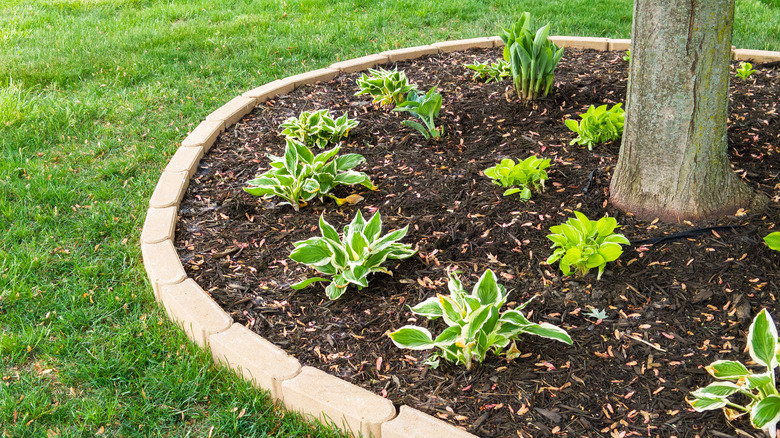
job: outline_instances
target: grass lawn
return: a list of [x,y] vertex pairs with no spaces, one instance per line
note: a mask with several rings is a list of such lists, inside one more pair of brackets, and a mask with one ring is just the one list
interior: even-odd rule
[[[305,423],[272,405],[264,395],[230,373],[212,364],[209,356],[192,345],[155,302],[143,270],[138,240],[149,199],[160,173],[181,140],[209,113],[239,93],[274,79],[322,67],[334,62],[390,49],[452,39],[495,35],[524,10],[531,10],[537,23],[552,22],[554,34],[630,38],[632,1],[623,0],[584,1],[508,1],[365,0],[235,1],[171,0],[0,0],[0,375],[0,436],[179,436],[330,437],[337,433]],[[775,0],[737,0],[734,46],[780,51],[780,6]]]

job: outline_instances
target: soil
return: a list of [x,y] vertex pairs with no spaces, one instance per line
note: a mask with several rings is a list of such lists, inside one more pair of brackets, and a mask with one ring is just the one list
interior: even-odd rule
[[[746,332],[752,318],[763,306],[779,317],[780,253],[770,250],[761,239],[776,228],[780,164],[779,71],[762,67],[746,82],[732,77],[728,134],[729,154],[736,172],[752,187],[773,199],[765,212],[741,211],[735,216],[703,224],[666,224],[639,220],[611,207],[607,201],[611,173],[617,159],[619,140],[599,145],[592,150],[568,144],[575,136],[562,123],[594,105],[624,102],[628,68],[622,52],[567,51],[556,72],[555,86],[549,97],[526,105],[516,100],[509,82],[475,83],[463,64],[500,58],[499,50],[475,50],[396,63],[423,92],[437,83],[445,103],[437,123],[445,129],[441,141],[429,141],[400,123],[409,116],[372,105],[367,96],[355,96],[357,74],[342,75],[330,82],[307,86],[263,104],[221,136],[202,162],[181,205],[176,244],[187,272],[237,321],[286,350],[303,364],[316,367],[392,400],[434,415],[482,437],[617,436],[690,437],[761,436],[744,417],[729,423],[721,412],[695,413],[685,401],[690,391],[713,381],[703,367],[718,359],[750,360],[744,351]],[[508,308],[539,295],[523,312],[533,321],[553,323],[566,329],[575,341],[571,346],[528,335],[518,341],[521,356],[512,361],[491,354],[471,371],[444,361],[437,370],[422,364],[430,352],[397,349],[386,334],[407,324],[424,325],[437,335],[445,323],[416,318],[408,307],[446,290],[446,271],[458,269],[467,289],[489,267],[511,292]],[[248,180],[268,168],[267,154],[281,155],[285,144],[277,128],[287,118],[324,107],[338,117],[346,111],[360,122],[343,144],[342,153],[360,153],[367,159],[361,167],[379,188],[374,192],[359,186],[339,187],[337,195],[360,194],[362,202],[339,207],[332,201],[314,201],[297,213],[278,199],[263,200],[242,191]],[[298,292],[288,286],[316,273],[288,258],[293,242],[317,235],[320,214],[340,231],[360,209],[366,217],[380,210],[386,232],[409,225],[404,241],[419,251],[411,258],[386,264],[394,275],[375,274],[366,289],[350,288],[338,301],[329,301],[320,282]],[[596,282],[595,270],[583,278],[563,276],[557,266],[544,263],[550,251],[549,227],[565,221],[577,209],[593,219],[607,215],[617,218],[622,233],[633,242]],[[507,196],[481,172],[506,157],[523,158],[533,154],[553,160],[546,189],[525,203]],[[640,241],[711,226],[723,227],[653,244]],[[587,315],[590,308],[607,312],[604,321]]]

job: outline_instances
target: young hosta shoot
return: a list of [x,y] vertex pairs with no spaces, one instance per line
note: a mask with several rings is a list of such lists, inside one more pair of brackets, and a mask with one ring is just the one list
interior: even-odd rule
[[[778,366],[780,351],[778,347],[778,333],[774,321],[766,309],[762,309],[755,317],[748,331],[747,342],[748,351],[752,360],[766,369],[761,373],[754,373],[739,361],[717,360],[705,368],[717,381],[691,392],[692,399],[687,400],[697,412],[723,408],[727,418],[731,419],[749,412],[752,425],[767,432],[770,437],[775,437],[776,425],[780,418],[780,398],[775,381],[775,370]],[[748,403],[744,406],[729,400],[729,396],[737,393],[745,395]]]
[[625,61],[630,63],[631,61],[631,50],[629,49],[630,50],[626,50],[626,54],[624,55],[622,59]]
[[357,120],[349,119],[347,112],[337,119],[333,119],[328,109],[311,112],[303,111],[298,118],[293,117],[288,119],[281,124],[282,134],[291,139],[297,140],[310,147],[324,148],[330,143],[334,143],[347,136],[350,130],[359,124]]
[[505,43],[503,54],[505,60],[509,62],[516,92],[521,99],[531,100],[547,96],[552,88],[554,77],[554,71],[563,55],[564,49],[559,47],[548,39],[550,28],[549,23],[533,33],[531,29],[530,12],[524,12],[521,17],[512,27],[505,29],[500,37]]
[[529,200],[531,197],[531,190],[532,188],[538,191],[544,189],[544,182],[549,178],[545,170],[550,166],[550,159],[540,159],[535,156],[531,156],[523,160],[516,163],[511,159],[503,159],[499,164],[484,171],[485,175],[494,180],[495,183],[504,187],[511,187],[504,192],[503,196],[508,196],[515,193],[519,193],[522,200]]
[[503,79],[512,75],[511,68],[509,62],[502,59],[500,59],[492,63],[481,63],[477,61],[473,64],[467,64],[465,67],[474,71],[473,80],[484,80],[486,84],[494,81],[499,82],[503,80]]
[[433,137],[435,140],[441,136],[441,128],[435,128],[435,118],[438,117],[442,103],[442,95],[436,91],[436,85],[423,95],[418,95],[415,90],[410,91],[407,96],[405,101],[401,102],[393,111],[404,112],[408,112],[421,119],[424,125],[414,121],[407,120],[402,122],[403,126],[411,127],[417,130],[427,139]]
[[428,299],[411,308],[412,312],[430,319],[442,318],[448,327],[434,339],[427,328],[411,325],[407,325],[389,334],[394,344],[400,348],[419,350],[438,348],[431,356],[428,363],[435,368],[439,365],[439,358],[465,366],[467,370],[471,369],[474,362],[481,363],[489,350],[499,355],[511,342],[513,346],[505,353],[508,359],[514,359],[519,353],[514,342],[524,332],[570,344],[572,340],[566,331],[554,325],[546,323],[531,323],[520,311],[531,302],[533,298],[513,309],[500,312],[501,307],[506,303],[508,293],[502,285],[498,284],[494,273],[488,268],[479,280],[470,294],[464,289],[456,273],[450,273],[448,283],[449,295],[439,295]]
[[570,144],[582,144],[587,146],[590,151],[595,144],[620,138],[622,137],[624,125],[624,111],[621,104],[616,104],[608,110],[606,104],[598,107],[590,106],[586,113],[579,115],[582,119],[580,123],[570,119],[565,120],[566,126],[572,131],[578,134],[578,137],[571,141]]
[[380,69],[369,69],[369,75],[363,74],[357,81],[359,90],[355,95],[370,94],[373,98],[373,103],[378,103],[382,106],[395,104],[399,104],[404,100],[404,96],[411,91],[416,89],[416,85],[410,84],[404,72],[396,69],[390,70]]
[[381,216],[378,211],[366,222],[359,210],[350,224],[346,226],[342,236],[321,216],[319,224],[322,237],[314,237],[294,243],[295,248],[290,255],[290,258],[300,263],[305,264],[332,278],[315,277],[304,280],[291,286],[294,289],[301,289],[314,282],[322,281],[329,283],[325,290],[329,299],[334,300],[339,298],[351,283],[361,289],[368,286],[368,275],[375,272],[382,272],[392,275],[387,269],[381,266],[387,259],[406,259],[416,252],[410,245],[397,242],[407,234],[407,227],[381,236],[382,224]]
[[592,268],[598,268],[597,280],[601,277],[607,263],[616,260],[622,253],[621,245],[626,245],[630,244],[623,234],[614,233],[614,229],[618,227],[616,220],[611,217],[604,217],[596,221],[590,221],[582,212],[574,211],[575,217],[567,220],[564,224],[550,227],[551,234],[546,236],[555,243],[550,247],[556,250],[547,260],[548,265],[559,260],[559,266],[564,275],[570,275],[573,267],[578,275],[583,276]]
[[752,69],[752,64],[747,62],[740,62],[739,67],[736,71],[737,76],[744,80],[750,77],[756,71]]
[[780,232],[773,232],[764,237],[765,242],[769,248],[780,252]]
[[349,185],[360,184],[369,189],[376,189],[368,177],[364,172],[349,170],[365,161],[364,156],[357,154],[348,154],[337,156],[340,145],[316,155],[305,145],[294,140],[287,139],[284,157],[269,155],[271,169],[248,182],[248,186],[243,189],[254,196],[263,196],[267,198],[278,196],[284,199],[297,211],[315,197],[329,196],[341,204],[349,201],[329,194],[332,188],[341,184]]

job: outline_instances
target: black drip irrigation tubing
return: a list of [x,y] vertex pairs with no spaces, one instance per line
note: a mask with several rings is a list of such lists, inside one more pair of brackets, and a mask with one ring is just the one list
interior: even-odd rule
[[725,226],[716,226],[694,229],[658,237],[648,239],[636,240],[631,240],[630,245],[653,245],[697,236],[712,231],[733,231],[736,229],[744,227],[744,225],[729,225]]

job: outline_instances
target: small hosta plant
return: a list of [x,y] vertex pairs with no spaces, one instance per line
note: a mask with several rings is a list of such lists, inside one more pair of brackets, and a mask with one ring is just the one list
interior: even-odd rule
[[769,248],[780,252],[780,232],[773,232],[764,237],[765,242]]
[[442,95],[436,91],[436,85],[426,93],[419,96],[415,90],[410,91],[407,96],[405,101],[401,102],[393,111],[402,112],[408,112],[420,119],[424,123],[421,124],[415,121],[407,120],[402,122],[403,125],[417,130],[427,139],[432,138],[436,139],[440,137],[442,129],[435,127],[435,118],[438,117],[442,103]]
[[569,144],[582,144],[587,146],[590,151],[595,144],[621,138],[623,133],[625,112],[622,108],[622,104],[619,103],[608,109],[606,104],[598,107],[590,106],[586,113],[580,115],[582,120],[579,123],[572,119],[568,119],[564,122],[570,130],[578,134],[578,137],[572,140]]
[[332,188],[341,184],[349,185],[360,184],[369,189],[375,188],[366,173],[350,170],[365,161],[364,156],[357,154],[345,154],[337,157],[340,145],[316,155],[305,145],[294,140],[287,139],[284,157],[269,155],[271,169],[248,182],[244,190],[253,195],[269,198],[277,195],[284,199],[297,211],[315,197],[322,199],[324,195],[333,198],[339,205],[347,201],[329,193]]
[[418,350],[437,348],[428,361],[434,368],[438,366],[440,358],[465,366],[467,370],[471,369],[474,363],[481,363],[489,350],[499,355],[511,342],[512,346],[505,354],[510,361],[519,355],[514,341],[524,332],[570,344],[572,340],[566,331],[552,324],[530,322],[520,311],[530,303],[533,298],[511,310],[499,311],[506,304],[508,293],[502,285],[498,284],[494,273],[488,268],[469,294],[463,287],[456,273],[450,273],[448,283],[449,295],[440,294],[426,300],[411,308],[412,312],[430,319],[442,318],[448,327],[434,339],[427,328],[411,325],[407,325],[388,335],[399,348]]
[[523,160],[516,163],[511,159],[504,159],[498,164],[484,171],[485,175],[494,180],[495,183],[504,187],[510,187],[502,195],[507,196],[512,194],[519,193],[522,200],[527,200],[531,198],[531,188],[538,191],[544,189],[544,184],[548,177],[546,170],[550,165],[550,159],[540,159],[535,156],[531,156]]
[[493,81],[499,82],[503,80],[503,79],[512,75],[511,68],[509,62],[503,59],[500,59],[495,62],[489,63],[482,63],[477,61],[473,64],[467,64],[465,67],[474,71],[473,80],[482,80],[486,83],[489,83]]
[[387,259],[405,259],[416,253],[409,244],[398,243],[407,234],[407,227],[394,231],[382,236],[382,223],[381,216],[378,211],[366,222],[359,210],[350,224],[345,227],[342,237],[322,216],[319,222],[321,237],[314,237],[294,243],[295,248],[290,255],[291,259],[311,267],[330,278],[318,277],[310,278],[290,286],[294,289],[301,289],[314,282],[322,281],[328,283],[325,291],[329,299],[334,300],[339,298],[351,283],[361,289],[368,286],[368,275],[375,272],[381,272],[392,275],[390,271],[381,266]]
[[626,54],[624,55],[622,59],[625,61],[630,63],[631,61],[631,50],[629,49],[630,50],[626,50]]
[[597,280],[601,277],[607,263],[616,260],[622,253],[622,246],[631,244],[624,235],[613,232],[618,226],[616,220],[611,217],[603,217],[597,221],[590,221],[582,212],[574,211],[575,217],[567,220],[564,224],[550,227],[551,234],[545,236],[554,242],[551,248],[555,250],[547,260],[548,265],[558,261],[560,268],[564,275],[571,275],[573,270],[580,276],[584,276],[591,268],[598,268]]
[[301,113],[299,117],[289,118],[279,126],[282,130],[281,134],[291,139],[297,140],[310,147],[324,148],[330,143],[335,143],[348,135],[350,130],[360,124],[357,120],[349,119],[347,112],[337,119],[335,119],[331,116],[329,110],[325,109],[312,112],[305,111]]
[[[775,437],[776,425],[780,418],[780,395],[776,387],[775,371],[778,366],[780,351],[778,347],[778,333],[774,321],[766,309],[762,309],[755,317],[749,329],[747,339],[747,348],[751,359],[765,370],[757,374],[738,361],[718,360],[705,368],[709,374],[718,380],[705,387],[697,389],[691,393],[692,398],[687,400],[694,409],[699,412],[718,409],[723,409],[729,420],[749,412],[752,425],[767,432],[770,437]],[[747,404],[730,401],[729,397],[739,393]]]
[[737,76],[744,80],[750,77],[756,70],[752,69],[752,64],[747,62],[740,62],[739,67],[736,71]]
[[521,17],[512,27],[505,29],[500,37],[505,43],[503,54],[505,60],[509,62],[515,90],[520,99],[531,100],[547,96],[552,88],[554,77],[554,71],[563,55],[564,50],[548,39],[550,28],[550,24],[541,27],[534,33],[531,29],[531,20],[529,12],[524,12]]
[[373,97],[373,103],[378,103],[382,106],[398,104],[404,101],[404,96],[411,91],[416,89],[416,85],[409,83],[405,73],[396,69],[390,70],[380,69],[369,69],[369,74],[363,74],[358,78],[357,83],[359,90],[355,95],[359,95],[368,94]]

